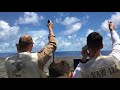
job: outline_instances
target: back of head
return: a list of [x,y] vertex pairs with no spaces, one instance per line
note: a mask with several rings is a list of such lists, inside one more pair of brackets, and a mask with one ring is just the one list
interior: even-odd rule
[[20,37],[19,42],[19,49],[28,47],[29,45],[33,43],[33,40],[31,36],[27,35],[24,35]]
[[99,34],[101,33],[95,32],[93,32],[89,34],[87,38],[87,44],[89,48],[100,48],[100,47],[102,44],[103,37]]
[[60,77],[63,76],[68,75],[70,71],[70,67],[68,62],[64,60],[59,60],[52,62],[49,67],[49,76],[52,78]]

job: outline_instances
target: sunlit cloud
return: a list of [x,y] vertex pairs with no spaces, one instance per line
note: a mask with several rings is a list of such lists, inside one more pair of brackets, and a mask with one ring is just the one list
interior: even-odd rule
[[43,20],[45,18],[43,16],[39,16],[37,13],[31,12],[25,12],[23,17],[19,17],[19,18],[16,23],[19,24],[39,24],[39,20]]

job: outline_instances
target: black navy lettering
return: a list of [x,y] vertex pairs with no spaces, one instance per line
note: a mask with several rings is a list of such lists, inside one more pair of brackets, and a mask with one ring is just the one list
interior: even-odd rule
[[96,70],[96,71],[91,72],[91,76],[94,78],[98,78],[105,77],[105,76],[113,74],[118,72],[119,71],[116,65],[111,65],[113,66],[101,68]]
[[91,72],[92,77],[95,78],[96,78],[95,72]]
[[106,76],[106,73],[105,68],[100,69],[98,72],[98,70],[94,72],[91,73],[92,77],[94,78],[98,78]]
[[113,66],[108,68],[110,74],[112,74],[118,72],[117,66],[115,65]]
[[100,72],[102,77],[106,76],[106,72],[105,68],[101,69],[100,68]]
[[98,78],[102,76],[101,75],[99,71],[96,71],[96,75]]

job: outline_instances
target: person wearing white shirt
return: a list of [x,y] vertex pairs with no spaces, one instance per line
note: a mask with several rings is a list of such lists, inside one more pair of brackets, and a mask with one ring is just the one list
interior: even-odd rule
[[102,56],[100,52],[102,51],[100,51],[103,47],[103,42],[102,44],[103,37],[99,34],[101,33],[96,32],[92,32],[92,33],[88,35],[87,40],[87,45],[86,45],[82,48],[82,52],[81,53],[83,57],[82,60],[84,62],[86,61],[87,56],[89,56],[90,60],[85,63],[80,63],[78,65],[75,70],[73,74],[73,77],[71,78],[120,78],[120,40],[118,35],[116,31],[115,30],[115,26],[112,21],[108,22],[108,26],[111,34],[112,42],[112,52],[107,56]]

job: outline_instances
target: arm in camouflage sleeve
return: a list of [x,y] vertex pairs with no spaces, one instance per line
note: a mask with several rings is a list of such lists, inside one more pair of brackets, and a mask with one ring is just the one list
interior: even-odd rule
[[38,61],[38,65],[40,69],[43,69],[44,65],[49,61],[52,55],[55,51],[57,48],[56,40],[53,30],[53,25],[54,24],[50,23],[46,26],[48,26],[49,32],[49,36],[48,37],[49,41],[47,45],[46,45],[44,49],[42,49],[39,53],[38,51],[38,56],[39,60]]

